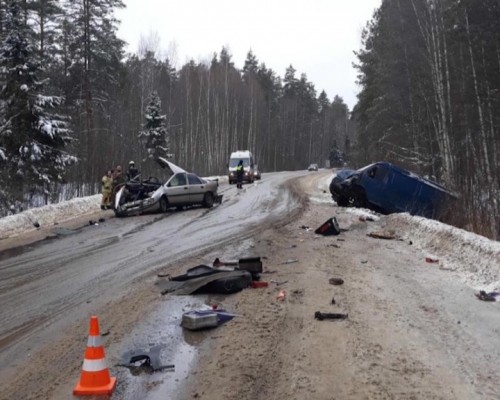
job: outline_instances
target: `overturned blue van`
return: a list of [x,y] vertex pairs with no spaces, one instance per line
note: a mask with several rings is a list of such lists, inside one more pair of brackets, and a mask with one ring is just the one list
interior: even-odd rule
[[330,190],[332,197],[339,206],[351,206],[367,208],[385,214],[404,212],[434,219],[441,219],[448,210],[451,203],[457,198],[455,194],[438,184],[387,162],[378,162],[356,170],[339,170],[330,183]]

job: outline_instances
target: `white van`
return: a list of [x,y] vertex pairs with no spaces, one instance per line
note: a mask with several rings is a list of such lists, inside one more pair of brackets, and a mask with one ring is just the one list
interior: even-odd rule
[[230,184],[236,183],[236,168],[240,160],[244,161],[243,162],[243,166],[244,170],[243,181],[253,183],[254,179],[254,160],[253,155],[250,151],[246,150],[241,150],[231,153],[231,154],[228,166],[229,170],[229,176],[228,174]]

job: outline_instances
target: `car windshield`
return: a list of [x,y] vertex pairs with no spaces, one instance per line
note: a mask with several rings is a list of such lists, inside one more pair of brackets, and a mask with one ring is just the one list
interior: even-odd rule
[[240,159],[241,160],[243,161],[243,165],[244,167],[248,167],[249,165],[249,159],[247,158],[231,158],[230,160],[229,167],[237,167],[239,163]]

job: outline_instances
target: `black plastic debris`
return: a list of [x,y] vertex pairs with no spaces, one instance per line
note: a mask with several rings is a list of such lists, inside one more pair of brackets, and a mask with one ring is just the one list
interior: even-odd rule
[[314,315],[315,319],[320,320],[320,321],[326,319],[344,319],[348,318],[348,314],[336,313],[325,313],[317,311]]
[[340,278],[330,278],[329,281],[330,284],[335,285],[342,285],[344,282],[344,280]]
[[140,370],[151,373],[152,372],[168,369],[174,369],[176,365],[170,364],[163,365],[160,358],[160,353],[163,346],[161,345],[157,345],[152,347],[149,351],[139,350],[133,350],[125,353],[122,359],[124,363],[116,365],[128,368],[133,372],[140,372]]
[[332,297],[331,304],[336,304],[336,302],[333,296]]
[[40,225],[36,220],[33,224],[34,227],[36,228],[40,228]]
[[98,222],[102,223],[105,222],[105,218],[99,218]]
[[497,301],[497,296],[500,300],[500,293],[498,292],[492,292],[488,293],[483,290],[482,290],[477,294],[475,294],[478,299],[483,301],[492,302]]
[[318,234],[326,236],[332,235],[336,235],[340,234],[341,230],[339,226],[338,222],[334,216],[326,221],[319,227],[315,230],[315,233]]
[[260,257],[247,257],[245,258],[240,258],[239,260],[227,261],[222,261],[218,258],[215,259],[212,265],[216,268],[225,267],[234,267],[235,270],[241,270],[250,272],[254,277],[255,275],[263,272],[263,264]]

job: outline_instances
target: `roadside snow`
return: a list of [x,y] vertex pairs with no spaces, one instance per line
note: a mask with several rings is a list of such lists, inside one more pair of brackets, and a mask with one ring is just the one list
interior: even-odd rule
[[35,223],[38,223],[41,227],[58,223],[74,218],[93,211],[98,211],[100,206],[101,194],[92,196],[77,198],[71,200],[45,206],[30,209],[17,214],[0,218],[0,238],[12,237],[28,231],[36,229]]
[[404,214],[393,214],[386,217],[387,227],[395,230],[401,236],[407,240],[411,240],[417,247],[429,252],[429,257],[437,257],[439,260],[438,264],[428,264],[437,265],[443,269],[448,269],[456,272],[466,284],[477,290],[494,291],[500,291],[500,242],[433,220]]

